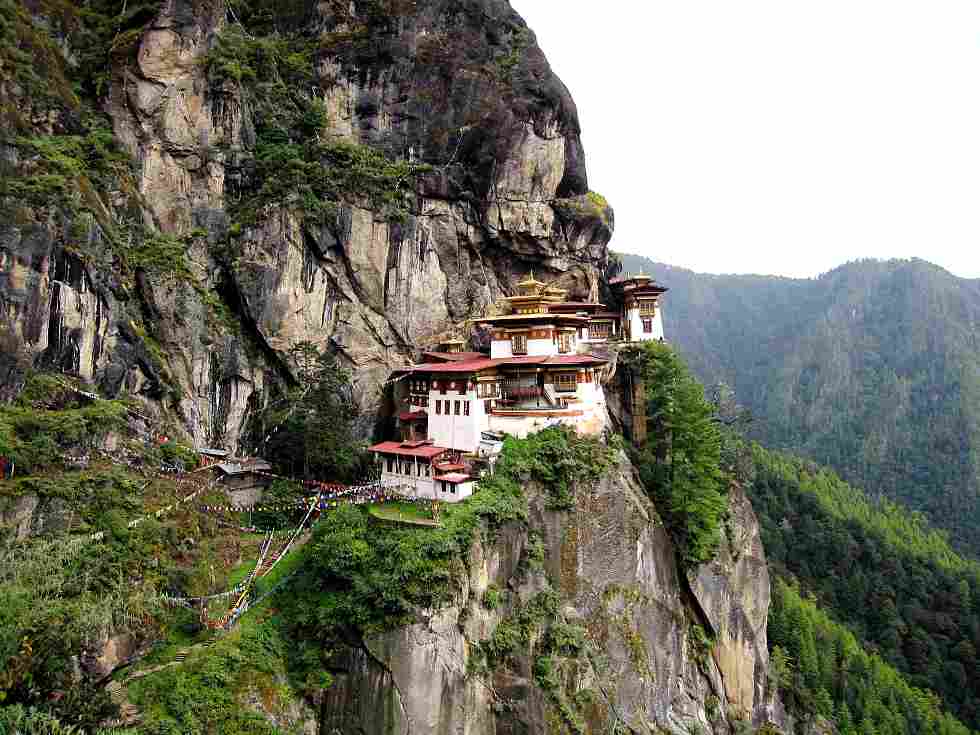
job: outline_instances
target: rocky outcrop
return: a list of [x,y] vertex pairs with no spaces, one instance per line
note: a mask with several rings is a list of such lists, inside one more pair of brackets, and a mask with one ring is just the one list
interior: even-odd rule
[[[327,115],[319,139],[345,140],[428,166],[405,217],[397,222],[357,196],[338,203],[334,217],[312,221],[290,206],[266,206],[244,227],[233,221],[233,210],[254,177],[257,131],[264,122],[258,101],[241,82],[209,79],[205,59],[233,19],[224,4],[195,0],[167,0],[148,24],[124,32],[132,53],[113,51],[101,105],[117,138],[134,163],[131,173],[72,207],[23,203],[18,220],[0,223],[0,318],[28,363],[48,365],[96,383],[110,396],[124,392],[145,398],[147,413],[178,424],[195,442],[235,447],[246,412],[270,381],[290,380],[287,350],[302,340],[337,353],[355,370],[358,400],[369,413],[379,408],[379,389],[393,366],[508,293],[529,268],[583,296],[596,289],[598,274],[604,271],[613,213],[567,206],[589,191],[575,105],[536,45],[533,35],[504,0],[377,0],[349,3],[306,3],[280,21],[307,40],[319,39],[305,86],[290,90],[295,99],[322,103]],[[144,225],[179,239],[187,261],[187,273],[163,264],[127,270],[120,249]],[[57,110],[34,112],[37,133],[72,133]],[[0,87],[7,102],[39,105],[15,85]],[[12,171],[30,170],[15,145],[2,150]],[[57,32],[60,25],[39,17],[38,26]],[[55,40],[70,49],[71,36]]]
[[[573,512],[546,510],[546,495],[532,485],[532,513],[528,528],[511,525],[474,543],[456,602],[445,609],[420,611],[418,622],[352,645],[335,663],[335,685],[326,691],[321,711],[326,732],[463,733],[474,734],[554,732],[562,729],[561,701],[571,708],[582,732],[601,733],[620,727],[629,732],[727,732],[739,721],[758,724],[774,717],[763,685],[768,663],[764,630],[769,590],[756,519],[740,492],[733,497],[729,539],[718,559],[695,574],[692,584],[701,603],[691,600],[677,570],[673,545],[626,461],[593,487],[578,487]],[[542,687],[537,666],[537,640],[507,665],[484,674],[473,668],[475,652],[514,611],[547,588],[561,595],[561,618],[586,630],[587,653],[567,671],[559,697]],[[502,589],[504,604],[489,610],[483,602],[489,588]],[[529,546],[541,541],[544,553],[542,566],[528,563]],[[698,622],[702,610],[716,628],[714,643]]]
[[12,537],[18,541],[25,540],[31,536],[39,501],[38,495],[26,494],[16,498],[6,499],[0,510],[0,530],[10,529]]
[[105,678],[136,654],[139,649],[140,640],[135,635],[128,633],[106,635],[103,640],[94,645],[80,657],[80,664],[82,669],[89,678],[97,680]]
[[691,589],[712,630],[715,641],[712,651],[714,661],[722,675],[727,705],[744,712],[767,697],[767,646],[766,629],[770,598],[770,581],[758,522],[742,486],[734,485],[730,493],[729,514],[721,546],[714,560],[704,565],[690,579]]

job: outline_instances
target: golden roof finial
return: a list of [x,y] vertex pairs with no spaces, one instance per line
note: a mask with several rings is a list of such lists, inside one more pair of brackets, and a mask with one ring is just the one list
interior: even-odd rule
[[532,268],[529,275],[525,280],[518,283],[518,286],[541,286],[546,285],[542,282],[537,280],[534,275]]

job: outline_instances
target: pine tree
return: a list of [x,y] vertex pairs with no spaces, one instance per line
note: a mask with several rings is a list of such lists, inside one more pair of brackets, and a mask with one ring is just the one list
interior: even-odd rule
[[645,343],[628,357],[638,366],[645,382],[647,397],[648,443],[639,462],[642,480],[656,501],[677,544],[682,561],[690,567],[712,558],[720,539],[720,521],[727,507],[725,489],[726,477],[721,469],[722,436],[715,418],[715,407],[705,399],[703,386],[692,377],[679,357],[667,346],[657,343]]
[[320,354],[310,342],[297,344],[290,352],[290,359],[296,383],[251,416],[248,425],[248,434],[253,451],[268,458],[281,473],[309,479],[348,481],[354,479],[360,470],[363,455],[354,435],[354,421],[357,415],[352,392],[351,375],[328,353]]

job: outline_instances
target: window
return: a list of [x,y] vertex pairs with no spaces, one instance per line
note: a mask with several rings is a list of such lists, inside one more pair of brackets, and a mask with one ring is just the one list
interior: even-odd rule
[[437,415],[441,415],[442,411],[441,410],[442,404],[441,400],[436,400],[435,406],[436,408],[436,413]]
[[555,375],[555,386],[558,391],[575,391],[577,388],[576,374],[572,372],[566,372],[564,373],[559,373]]
[[648,334],[652,332],[652,319],[644,318],[642,320],[643,332]]
[[492,411],[492,401],[488,400],[487,399],[484,403],[485,407],[485,412],[489,415]]
[[559,353],[567,353],[571,351],[572,335],[570,332],[563,332],[558,335],[558,345]]
[[653,316],[656,311],[656,301],[640,301],[639,306],[641,315],[648,315]]
[[460,415],[460,401],[456,400],[458,401],[453,402],[455,403],[454,408],[454,415]]
[[523,355],[527,354],[527,336],[524,334],[515,334],[511,336],[512,348],[512,353],[516,355]]
[[609,337],[611,333],[611,324],[607,322],[603,323],[594,323],[589,325],[589,332],[592,339],[605,339]]
[[439,384],[439,387],[440,393],[445,394],[446,392],[446,382],[444,381],[439,381],[438,386]]
[[470,406],[469,401],[464,401],[463,404],[463,415],[465,416],[469,416],[470,414]]

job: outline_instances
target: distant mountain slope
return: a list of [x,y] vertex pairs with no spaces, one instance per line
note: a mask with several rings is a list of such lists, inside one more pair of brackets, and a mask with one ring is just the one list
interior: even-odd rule
[[760,276],[703,275],[634,256],[623,256],[625,271],[645,270],[669,287],[664,316],[666,333],[705,383],[727,382],[756,417],[751,434],[769,447],[795,450],[834,467],[849,481],[925,511],[935,523],[950,530],[957,546],[977,556],[980,548],[980,281],[960,279],[925,261],[854,261],[811,281]]
[[[868,708],[868,697],[882,696],[878,685],[856,676],[844,688],[839,666],[807,663],[804,625],[780,614],[780,586],[792,584],[806,597],[814,594],[820,608],[856,636],[866,651],[875,653],[901,673],[910,684],[936,692],[951,712],[973,729],[980,725],[980,665],[975,652],[980,644],[980,563],[955,555],[942,536],[918,515],[888,501],[873,502],[859,489],[843,482],[832,472],[809,462],[753,445],[747,448],[752,460],[738,465],[751,468],[747,484],[752,503],[762,525],[764,544],[771,571],[778,584],[773,616],[770,620],[770,645],[783,647],[797,664],[797,686],[813,694],[821,687],[847,705],[858,723]],[[791,688],[784,702],[806,709],[806,702],[821,699],[801,696]],[[833,645],[820,645],[818,657],[835,656]],[[880,720],[878,732],[899,733],[903,729],[894,725],[885,730]],[[925,728],[913,727],[912,732],[924,732]]]

